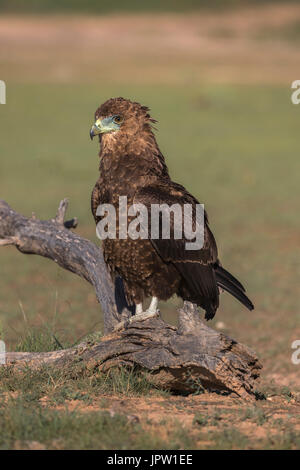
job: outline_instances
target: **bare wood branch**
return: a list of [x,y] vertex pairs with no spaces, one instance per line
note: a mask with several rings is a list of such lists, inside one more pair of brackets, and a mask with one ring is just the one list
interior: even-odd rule
[[[20,353],[8,352],[6,356],[7,364],[21,365],[27,363],[35,367],[44,363],[62,366],[78,359],[104,370],[116,365],[123,364],[143,368],[152,372],[151,378],[159,387],[186,392],[193,392],[205,389],[228,393],[232,392],[246,399],[253,398],[261,367],[256,354],[247,347],[219,332],[214,331],[201,321],[196,305],[185,302],[179,313],[179,325],[178,329],[165,323],[160,317],[146,320],[142,322],[127,322],[131,313],[126,304],[121,278],[113,282],[106,267],[101,249],[89,241],[78,236],[66,228],[75,226],[74,219],[64,223],[68,200],[61,201],[56,218],[44,221],[35,218],[27,218],[13,211],[6,202],[0,200],[0,240],[14,244],[20,252],[27,254],[36,254],[51,259],[64,268],[82,277],[93,285],[104,314],[105,331],[106,335],[97,344],[83,343],[74,348],[46,353]],[[124,328],[118,331],[113,331],[122,320]]]
[[17,245],[17,241],[18,241],[16,237],[9,237],[11,238],[6,238],[0,239],[0,246],[15,245]]
[[64,221],[66,212],[68,207],[68,203],[69,203],[67,198],[66,198],[61,201],[60,201],[56,216],[54,220],[57,223],[61,225],[64,225]]

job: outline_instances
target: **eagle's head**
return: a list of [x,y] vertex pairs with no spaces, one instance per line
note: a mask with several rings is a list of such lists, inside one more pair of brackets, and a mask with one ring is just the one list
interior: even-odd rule
[[151,132],[151,123],[157,122],[149,116],[149,108],[138,103],[120,97],[118,98],[111,98],[101,105],[95,112],[95,122],[90,131],[90,137],[92,140],[94,136],[99,135],[100,139],[107,135],[106,139],[112,137],[117,139],[123,136],[131,137],[141,132]]

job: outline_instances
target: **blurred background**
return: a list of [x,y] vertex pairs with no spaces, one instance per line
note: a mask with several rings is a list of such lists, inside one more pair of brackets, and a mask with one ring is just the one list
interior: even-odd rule
[[[0,79],[6,82],[8,102],[0,107],[0,198],[5,200],[16,210],[28,216],[33,212],[40,218],[49,218],[55,215],[59,201],[66,196],[70,199],[69,216],[79,218],[78,233],[96,242],[95,227],[90,211],[90,194],[98,175],[98,145],[88,139],[95,109],[109,97],[122,96],[136,100],[150,107],[152,115],[158,122],[157,140],[166,158],[173,179],[185,185],[206,207],[219,248],[222,263],[245,284],[256,309],[251,313],[226,294],[222,294],[220,310],[211,325],[256,350],[264,365],[264,380],[299,387],[299,370],[291,362],[291,342],[300,338],[299,317],[299,171],[299,107],[291,103],[291,83],[300,77],[299,63],[300,37],[300,2],[272,1],[184,1],[75,1],[0,0]],[[50,340],[44,348],[53,348],[53,332],[63,346],[73,344],[85,335],[102,328],[102,316],[91,286],[45,259],[20,254],[14,247],[2,247],[0,253],[0,329],[9,349],[24,348],[24,341],[33,328]],[[180,301],[173,299],[161,306],[164,318],[174,323],[178,320],[169,313]]]

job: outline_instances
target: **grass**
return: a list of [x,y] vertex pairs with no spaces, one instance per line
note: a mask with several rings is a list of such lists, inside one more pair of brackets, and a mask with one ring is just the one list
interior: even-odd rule
[[127,418],[121,415],[110,416],[107,412],[89,413],[82,414],[75,412],[50,410],[36,407],[34,411],[26,406],[22,401],[16,400],[0,408],[1,429],[0,434],[0,449],[8,449],[13,446],[24,448],[39,448],[58,449],[62,448],[73,449],[111,449],[113,444],[113,448],[118,449],[143,448],[147,445],[148,449],[155,445],[155,436],[147,436],[145,432],[141,432],[139,425],[129,424]]
[[238,449],[242,450],[247,448],[249,441],[247,437],[237,429],[233,427],[229,429],[225,429],[220,432],[218,431],[212,434],[211,438],[214,442],[213,449],[218,450],[231,450]]
[[[88,369],[81,364],[73,363],[68,369],[45,366],[37,370],[26,367],[17,372],[10,367],[0,369],[0,418],[1,422],[0,439],[0,449],[15,448],[37,448],[98,449],[161,448],[168,448],[167,442],[162,442],[153,434],[149,434],[137,424],[139,420],[123,414],[111,412],[104,397],[110,396],[135,397],[152,394],[165,396],[167,392],[160,392],[151,385],[148,374],[141,371],[131,370],[125,368],[117,369],[111,369],[107,374]],[[82,413],[76,409],[70,411],[67,406],[68,403],[82,404],[86,406],[92,406],[96,399],[100,400],[100,409]],[[174,448],[178,448],[179,444],[174,436]]]
[[247,410],[243,410],[243,420],[250,420],[257,423],[259,425],[260,425],[264,424],[267,420],[268,418],[265,413],[261,408],[256,407],[252,407],[250,408],[245,409]]
[[[80,362],[75,362],[67,367],[57,368],[45,365],[38,369],[27,367],[16,370],[12,366],[0,369],[0,449],[196,449],[250,449],[254,448],[287,449],[298,448],[299,438],[296,428],[297,417],[292,415],[296,408],[290,408],[288,416],[284,417],[290,402],[285,398],[275,413],[267,402],[259,402],[247,408],[241,407],[241,402],[221,401],[210,406],[209,397],[205,394],[203,403],[198,403],[199,410],[193,417],[193,411],[200,397],[185,398],[173,396],[152,386],[149,374],[134,369],[116,368],[106,373],[95,369],[89,369]],[[159,416],[164,418],[157,419],[150,414],[141,413],[141,408],[153,410],[160,404]],[[253,434],[253,425],[257,429],[264,429],[264,437],[260,438]],[[250,434],[240,424],[250,423]],[[276,418],[276,413],[283,413],[281,419]]]
[[21,337],[18,343],[15,348],[16,351],[21,352],[44,352],[56,350],[63,349],[62,345],[54,334],[47,330],[39,330],[41,329],[36,327],[34,328],[26,328],[25,333]]
[[[189,424],[180,420],[174,412],[170,414],[170,408],[160,411],[166,418],[158,420],[151,417],[139,418],[138,406],[153,408],[153,399],[160,400],[165,399],[163,403],[171,405],[172,397],[154,389],[149,384],[144,373],[125,369],[112,371],[108,374],[88,370],[80,364],[74,364],[67,369],[56,369],[46,366],[37,371],[27,367],[17,371],[10,367],[0,370],[0,449],[185,449],[251,449],[255,448],[278,449],[292,449],[299,448],[299,436],[295,427],[295,419],[289,423],[284,419],[273,418],[273,413],[263,409],[261,403],[247,408],[234,408],[218,406],[207,407],[207,411],[197,412]],[[180,401],[176,406],[181,415],[189,409],[191,413],[197,402],[193,401],[181,411]],[[255,436],[254,425],[256,430],[264,428],[264,437]],[[242,423],[250,423],[250,432],[240,427]],[[175,396],[172,400],[184,400]]]
[[49,366],[44,366],[39,369],[33,369],[29,367],[25,367],[16,373],[12,367],[2,368],[0,372],[1,384],[0,393],[13,392],[23,397],[25,401],[38,401],[43,397],[47,397],[47,401],[55,405],[60,405],[71,400],[82,400],[89,403],[92,398],[113,395],[121,395],[125,397],[151,395],[161,394],[163,397],[167,392],[158,390],[151,383],[151,376],[146,372],[139,370],[124,368],[112,368],[106,373],[100,371],[96,369],[91,370],[79,362],[75,362],[66,368],[56,368]]
[[[164,438],[157,433],[157,428],[150,423],[143,425],[138,422],[134,422],[124,415],[117,413],[113,415],[105,410],[82,413],[78,410],[58,410],[46,408],[38,405],[33,408],[21,399],[17,398],[4,403],[0,403],[0,417],[1,421],[0,438],[0,449],[92,449],[116,449],[120,450],[133,449],[193,449],[197,448],[210,449],[251,449],[255,443],[251,443],[249,437],[236,428],[231,426],[218,431],[210,431],[208,435],[203,433],[201,429],[185,429],[176,421],[169,423],[165,422],[157,423],[165,429]],[[260,444],[267,449],[292,449],[299,448],[299,435],[291,429],[283,434],[275,434],[264,438]]]
[[[26,366],[17,371],[12,367],[0,368],[0,397],[7,392],[15,393],[26,402],[33,402],[37,404],[42,397],[47,397],[47,402],[53,405],[60,405],[72,400],[79,400],[90,404],[95,397],[114,395],[130,396],[159,395],[165,396],[169,392],[158,389],[153,385],[150,374],[145,371],[126,367],[114,367],[105,373],[96,368],[89,368],[79,360],[75,360],[66,367],[57,368],[50,365],[43,365],[37,369]],[[26,327],[26,331],[16,347],[16,351],[43,352],[61,349],[67,345],[61,345],[53,332],[48,329]],[[86,336],[83,340],[91,345],[100,339],[99,332]]]

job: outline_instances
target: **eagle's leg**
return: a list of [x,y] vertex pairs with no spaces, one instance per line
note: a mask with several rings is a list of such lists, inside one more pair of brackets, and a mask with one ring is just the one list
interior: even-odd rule
[[139,315],[139,314],[143,313],[143,304],[141,303],[137,304],[136,305],[135,315]]
[[136,304],[135,317],[143,314],[147,314],[150,319],[151,314],[153,316],[155,316],[157,312],[158,300],[158,298],[156,297],[152,297],[152,299],[148,309],[144,312],[143,309],[143,305],[142,303]]
[[156,297],[152,297],[152,298],[149,308],[147,310],[148,313],[151,314],[155,315],[157,311],[158,302],[158,298]]

